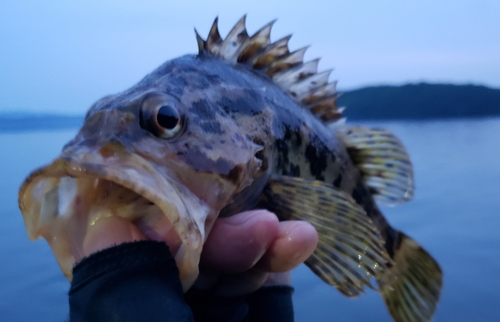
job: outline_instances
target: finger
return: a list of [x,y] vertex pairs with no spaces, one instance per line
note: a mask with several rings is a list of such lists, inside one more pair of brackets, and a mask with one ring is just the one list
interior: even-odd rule
[[174,258],[182,244],[182,242],[174,227],[165,215],[161,215],[159,216],[146,216],[136,220],[133,223],[147,239],[153,240],[161,242],[165,242],[169,247],[170,252]]
[[287,272],[269,273],[266,279],[263,284],[263,286],[287,285],[291,285],[291,276],[290,271],[285,271]]
[[225,272],[243,272],[254,266],[262,257],[279,234],[279,222],[276,215],[266,210],[255,210],[238,214],[228,218],[222,218],[217,220],[205,244],[201,258],[201,264],[203,268]]
[[[130,242],[140,240],[146,240],[146,237],[141,233],[137,227],[130,222],[120,217],[109,217],[107,218],[103,218],[99,220],[92,226],[90,226],[85,237],[83,245],[83,252],[85,256],[89,256],[91,254],[104,249],[127,242]],[[80,257],[77,261],[82,259]]]
[[280,223],[279,232],[279,237],[273,243],[257,265],[258,268],[269,272],[284,272],[294,268],[306,260],[312,254],[316,247],[318,242],[318,235],[314,227],[306,221],[285,221]]

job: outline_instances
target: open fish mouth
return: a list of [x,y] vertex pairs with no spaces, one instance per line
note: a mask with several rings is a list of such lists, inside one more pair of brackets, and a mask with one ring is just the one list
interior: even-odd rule
[[83,242],[88,228],[103,218],[113,216],[124,218],[133,222],[149,239],[168,241],[180,271],[180,277],[186,290],[196,279],[198,272],[198,264],[205,235],[205,220],[210,212],[208,207],[185,187],[177,183],[142,157],[128,152],[120,145],[107,144],[99,149],[83,148],[63,153],[54,162],[32,173],[22,185],[19,194],[19,205],[23,215],[29,238],[33,240],[41,237],[45,238],[51,247],[64,274],[71,280],[76,257],[83,258]]

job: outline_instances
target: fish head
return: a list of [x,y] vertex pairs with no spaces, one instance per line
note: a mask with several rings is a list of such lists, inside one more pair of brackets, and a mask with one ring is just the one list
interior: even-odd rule
[[42,237],[48,241],[65,275],[71,280],[76,254],[81,254],[86,231],[99,220],[106,217],[117,216],[132,221],[149,238],[168,241],[179,246],[175,256],[184,290],[188,289],[197,277],[199,260],[203,244],[220,211],[239,193],[260,175],[261,161],[254,155],[262,150],[228,114],[220,110],[220,105],[201,89],[194,90],[184,81],[181,88],[172,79],[172,72],[177,80],[183,77],[182,72],[160,67],[160,72],[154,73],[128,91],[101,99],[91,107],[78,134],[63,149],[60,155],[51,163],[31,173],[20,187],[19,204],[30,239]]

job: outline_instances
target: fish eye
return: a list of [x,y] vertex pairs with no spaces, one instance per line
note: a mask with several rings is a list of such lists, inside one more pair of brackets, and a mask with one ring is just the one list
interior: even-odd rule
[[156,121],[158,128],[163,130],[161,136],[165,138],[171,138],[175,136],[180,130],[182,126],[182,120],[180,116],[178,111],[173,107],[169,105],[162,105],[157,108],[156,114]]
[[147,95],[141,104],[140,117],[141,123],[141,127],[158,137],[166,139],[170,139],[175,137],[180,134],[183,128],[183,117],[180,112],[180,103],[174,98],[164,94],[157,93]]

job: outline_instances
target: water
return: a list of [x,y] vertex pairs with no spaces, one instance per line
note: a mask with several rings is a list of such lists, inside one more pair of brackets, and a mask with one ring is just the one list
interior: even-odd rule
[[[390,129],[402,139],[412,158],[415,168],[417,190],[415,199],[407,204],[392,208],[382,208],[392,225],[409,234],[428,250],[439,262],[444,272],[444,286],[435,321],[497,321],[500,315],[500,278],[496,275],[500,270],[500,195],[500,148],[500,118],[489,120],[417,122],[376,124]],[[0,217],[3,223],[0,227],[0,278],[0,320],[13,321],[63,321],[68,315],[67,292],[69,284],[62,275],[52,254],[45,241],[31,242],[27,239],[23,221],[17,206],[17,188],[28,172],[52,159],[75,133],[75,129],[69,130],[22,133],[0,133],[0,153],[1,157],[0,178]],[[292,273],[296,291],[294,297],[297,321],[391,321],[379,294],[371,291],[357,299],[347,299],[321,281],[305,267],[301,266]]]

